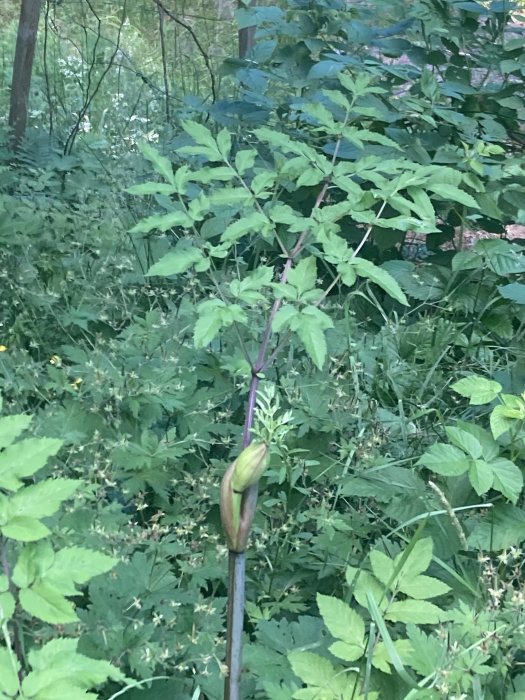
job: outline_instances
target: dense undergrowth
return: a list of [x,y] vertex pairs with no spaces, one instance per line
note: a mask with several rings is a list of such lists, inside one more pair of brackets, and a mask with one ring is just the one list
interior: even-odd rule
[[[252,367],[275,299],[281,299],[261,380],[259,418],[282,426],[263,480],[248,560],[244,698],[302,699],[525,698],[523,663],[525,592],[522,573],[525,520],[522,471],[525,460],[525,260],[521,240],[505,241],[506,225],[524,223],[523,91],[524,41],[516,9],[503,4],[430,0],[397,5],[291,1],[237,13],[241,26],[257,22],[258,40],[251,60],[226,59],[211,92],[206,63],[199,53],[189,91],[202,97],[159,95],[160,57],[149,52],[138,83],[117,67],[101,75],[113,48],[110,40],[90,67],[72,51],[39,59],[31,127],[16,157],[7,150],[7,131],[0,154],[0,376],[4,416],[33,415],[32,423],[7,424],[0,460],[0,527],[4,577],[0,576],[0,660],[17,659],[16,674],[0,675],[0,698],[52,698],[60,678],[64,698],[113,697],[123,683],[163,676],[125,694],[132,700],[174,697],[214,700],[222,696],[227,551],[219,525],[218,489],[225,467],[239,452]],[[57,636],[88,670],[76,687],[71,668],[36,682],[39,654]],[[7,477],[18,444],[17,465],[31,458],[17,437],[23,428],[49,448],[32,469]],[[79,546],[100,557],[77,583],[61,580]],[[57,507],[39,511],[16,479],[34,475]],[[461,233],[472,228],[501,235],[460,251]],[[127,67],[139,61],[148,38],[132,28]],[[86,73],[99,90],[78,124],[67,119],[82,112]],[[48,532],[29,536],[16,517],[44,518]],[[54,98],[48,104],[42,95],[51,60]],[[10,56],[14,31],[1,39]],[[122,18],[114,8],[108,36]],[[415,252],[406,243],[416,232],[420,244]],[[92,668],[87,657],[113,663]],[[290,275],[281,275],[294,250]],[[51,3],[58,24],[61,6]]]

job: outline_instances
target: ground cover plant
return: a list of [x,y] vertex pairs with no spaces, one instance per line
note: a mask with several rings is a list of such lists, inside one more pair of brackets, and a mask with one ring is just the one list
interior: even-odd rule
[[[281,2],[237,10],[238,27],[257,26],[252,54],[239,60],[230,51],[237,29],[227,4],[203,3],[199,12],[171,3],[43,2],[27,134],[13,153],[6,129],[0,150],[0,309],[0,370],[5,442],[1,442],[2,617],[0,697],[58,697],[30,687],[54,648],[81,663],[86,675],[60,676],[64,697],[218,699],[224,696],[228,548],[237,550],[234,527],[225,539],[219,511],[220,480],[251,438],[268,445],[269,462],[258,483],[259,495],[246,550],[246,594],[239,696],[227,683],[226,697],[340,699],[485,698],[518,700],[525,695],[522,660],[524,614],[523,541],[525,259],[521,240],[505,240],[505,226],[523,222],[523,40],[519,6],[446,0],[409,3]],[[4,36],[0,105],[7,116],[9,60],[16,32],[15,20]],[[463,250],[462,235],[473,228],[501,235]],[[15,440],[25,428],[29,444],[54,446],[35,461]],[[77,552],[91,552],[73,582],[63,573]],[[170,42],[196,62],[182,65],[166,49]],[[222,34],[209,33],[210,17],[218,17]],[[48,488],[46,507],[29,496]],[[34,587],[45,589],[37,604]]]

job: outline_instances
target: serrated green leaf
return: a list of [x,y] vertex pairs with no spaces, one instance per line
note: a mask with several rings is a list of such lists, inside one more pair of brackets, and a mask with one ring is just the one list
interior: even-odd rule
[[19,689],[19,681],[18,674],[20,670],[20,664],[13,651],[4,647],[0,647],[0,691],[9,697],[14,697],[17,693]]
[[385,586],[391,581],[394,569],[394,561],[380,550],[375,549],[370,552],[370,561],[372,568],[372,570],[376,578]]
[[160,182],[154,182],[152,181],[139,184],[126,188],[126,192],[133,195],[163,195],[170,196],[176,191],[174,185]]
[[163,176],[168,183],[173,184],[174,182],[172,165],[168,158],[162,155],[152,146],[146,141],[142,141],[138,143],[139,149],[145,158],[147,158],[152,164],[156,172]]
[[63,595],[75,595],[79,592],[74,584],[84,584],[92,578],[109,571],[115,566],[118,560],[101,552],[96,551],[81,547],[68,547],[56,551],[52,566],[45,573],[42,579],[46,584],[51,586]]
[[515,419],[507,417],[505,407],[501,405],[502,406],[496,406],[493,410],[490,417],[490,424],[492,433],[494,438],[497,439],[506,432],[512,428],[515,423]]
[[480,255],[478,255],[472,251],[461,251],[456,253],[452,259],[452,269],[454,272],[463,270],[478,269],[483,265],[483,261]]
[[58,453],[63,441],[51,438],[30,438],[7,446],[0,454],[0,488],[16,491],[23,485],[22,478],[31,476],[44,466],[49,458]]
[[188,228],[192,226],[193,222],[186,212],[179,210],[175,210],[166,214],[154,215],[141,220],[130,230],[130,233],[148,233],[153,230],[158,230],[164,232],[170,229],[178,227]]
[[317,593],[317,604],[324,622],[333,637],[345,643],[345,655],[344,660],[350,661],[354,661],[358,659],[363,655],[365,648],[365,626],[363,621],[359,614],[355,611],[345,602],[336,598]]
[[429,448],[421,457],[417,463],[418,465],[422,465],[434,472],[446,476],[458,476],[464,473],[469,469],[471,462],[467,456],[456,447],[442,443],[436,443]]
[[[380,608],[384,611],[386,604],[386,599],[384,596],[385,587],[379,583],[379,581],[367,571],[348,566],[346,570],[346,579],[355,599],[363,608],[367,608],[367,593],[372,593]],[[379,600],[382,603],[379,605]]]
[[313,316],[305,313],[299,313],[290,319],[290,328],[295,331],[301,340],[308,355],[318,369],[322,369],[326,358],[327,350],[327,345],[322,322]]
[[432,625],[445,621],[448,617],[447,613],[434,604],[424,600],[420,600],[410,599],[412,600],[395,601],[389,605],[384,615],[385,619],[396,622]]
[[468,472],[469,480],[477,494],[481,495],[487,492],[492,487],[494,478],[493,471],[491,465],[485,461],[477,459],[472,462]]
[[245,149],[237,152],[235,156],[235,166],[240,175],[244,175],[249,169],[253,168],[257,155],[257,151],[254,149]]
[[[7,621],[13,616],[15,610],[16,602],[14,597],[9,591],[5,591],[0,593],[0,625],[4,624]],[[0,665],[0,676],[1,674],[1,663]],[[1,686],[1,680],[0,682],[0,688]]]
[[430,182],[425,187],[445,200],[450,201],[457,202],[471,208],[479,209],[479,206],[473,196],[451,184]]
[[441,668],[442,664],[447,652],[447,648],[445,644],[434,635],[428,635],[412,624],[407,625],[407,635],[412,648],[412,652],[408,654],[406,661],[407,664],[423,677],[432,675],[437,668]]
[[[48,642],[41,647],[31,649],[28,655],[28,660],[33,671],[27,675],[23,682],[23,690],[28,696],[32,697],[46,688],[50,690],[62,681],[68,681],[70,686],[87,689],[99,686],[109,680],[120,682],[125,680],[123,673],[107,661],[98,659],[93,659],[80,654],[76,651],[78,639],[56,638]],[[54,696],[50,695],[49,700]]]
[[221,189],[217,189],[209,195],[208,199],[211,206],[236,206],[242,204],[246,204],[253,201],[254,197],[251,192],[241,187],[225,187]]
[[42,523],[38,519],[28,516],[15,516],[10,518],[8,522],[0,527],[0,530],[4,537],[23,542],[33,542],[45,538],[50,534],[50,530]]
[[193,265],[198,262],[204,257],[201,250],[193,247],[184,249],[180,247],[176,250],[168,253],[160,259],[157,263],[153,264],[146,274],[149,276],[169,276],[184,273]]
[[[396,576],[396,581],[411,581],[428,568],[432,559],[433,547],[432,538],[428,537],[417,540],[413,545],[409,553],[398,572]],[[397,555],[394,560],[394,569],[398,568],[402,559],[405,555],[406,550]]]
[[523,488],[523,476],[519,467],[510,460],[503,458],[497,458],[490,463],[493,473],[493,488],[500,492],[514,504],[515,504]]
[[509,300],[521,305],[525,304],[525,284],[517,282],[514,282],[509,284],[498,287],[498,291],[502,297]]
[[216,141],[209,129],[200,123],[190,120],[182,120],[182,126],[185,132],[193,139],[196,144],[204,146],[216,151],[217,155],[221,155],[218,149]]
[[[374,648],[372,659],[372,665],[384,673],[389,674],[392,672],[391,668],[392,662],[386,646],[383,641],[379,641]],[[403,663],[408,663],[408,660],[412,651],[412,646],[409,640],[403,639],[399,639],[392,643],[395,650]]]
[[450,587],[438,579],[424,575],[420,575],[410,580],[401,576],[398,583],[399,590],[403,593],[412,598],[422,600],[426,600],[443,595],[450,591]]
[[272,329],[274,332],[278,332],[284,327],[289,327],[292,320],[293,319],[298,316],[300,312],[292,305],[288,304],[281,307],[277,312],[274,317],[272,324]]
[[482,454],[482,446],[475,436],[457,427],[446,426],[445,430],[448,438],[451,443],[469,455],[474,459],[478,459]]
[[370,261],[362,258],[355,258],[350,261],[359,276],[366,278],[379,286],[390,296],[403,305],[408,306],[407,298],[392,275],[385,270],[377,266]]
[[215,299],[210,302],[199,305],[199,318],[195,324],[194,333],[194,343],[196,348],[206,347],[217,335],[222,327],[223,321],[220,309],[226,307],[225,303],[220,300]]
[[34,518],[41,518],[53,515],[59,508],[61,503],[71,497],[78,489],[82,483],[82,480],[78,480],[60,478],[56,479],[50,479],[25,487],[19,491],[10,498],[9,509],[10,514],[15,517],[22,516],[30,516]]
[[271,230],[271,225],[267,218],[261,212],[254,212],[246,216],[241,218],[228,225],[222,234],[220,240],[224,242],[233,243],[238,241],[244,236],[248,234],[260,234],[263,229],[268,231]]
[[32,417],[27,415],[17,415],[7,416],[0,419],[0,450],[12,444],[17,437],[25,430],[29,427]]
[[317,273],[316,259],[312,256],[301,260],[295,267],[291,269],[288,278],[288,283],[297,289],[300,294],[314,288],[316,283]]
[[490,380],[478,375],[471,375],[458,381],[451,385],[452,390],[469,399],[470,405],[481,405],[492,402],[502,390],[502,386],[498,382]]
[[22,607],[29,614],[41,620],[50,624],[64,624],[78,621],[73,604],[53,588],[41,583],[36,583],[30,588],[24,588],[19,591],[19,600]]
[[333,680],[336,672],[329,660],[311,652],[299,651],[293,651],[287,655],[293,671],[304,683],[318,687],[328,687]]

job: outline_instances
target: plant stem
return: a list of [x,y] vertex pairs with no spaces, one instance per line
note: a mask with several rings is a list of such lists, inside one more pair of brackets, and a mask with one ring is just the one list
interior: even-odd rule
[[228,601],[227,624],[229,632],[227,640],[226,662],[228,666],[228,674],[225,680],[225,689],[224,696],[225,700],[240,700],[240,684],[242,665],[242,640],[244,609],[245,583],[245,570],[246,560],[244,552],[238,553],[229,551],[229,588]]

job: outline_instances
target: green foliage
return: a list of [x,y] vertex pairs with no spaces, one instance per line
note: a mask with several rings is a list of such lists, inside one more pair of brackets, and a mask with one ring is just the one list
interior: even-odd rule
[[[4,638],[0,650],[0,697],[6,700],[13,698],[43,700],[50,698],[98,698],[98,694],[86,692],[111,680],[125,682],[125,676],[107,661],[95,660],[77,653],[78,639],[59,637],[23,652],[23,626],[41,622],[57,625],[79,621],[71,598],[80,594],[76,584],[84,584],[92,578],[113,568],[117,560],[103,553],[80,547],[54,548],[49,539],[51,531],[41,520],[55,515],[65,501],[71,498],[81,484],[81,480],[50,478],[27,485],[22,479],[32,476],[43,468],[49,457],[56,454],[62,443],[54,439],[34,438],[16,439],[29,425],[31,418],[24,415],[13,415],[0,419],[2,478],[0,485],[0,551],[3,572],[0,576],[0,624]],[[43,628],[39,634],[45,636]]]
[[[125,694],[132,700],[172,697],[212,700],[222,698],[227,554],[219,524],[218,491],[225,468],[239,453],[250,381],[259,377],[257,438],[276,442],[262,482],[249,550],[243,696],[253,698],[518,698],[524,693],[522,572],[525,367],[523,357],[525,267],[522,242],[492,238],[464,247],[465,233],[476,229],[504,237],[505,225],[523,223],[523,42],[509,5],[447,2],[348,3],[328,1],[263,4],[236,13],[241,26],[257,26],[257,44],[249,60],[219,60],[231,51],[234,23],[213,20],[212,5],[177,3],[176,17],[188,24],[207,51],[219,99],[211,99],[211,74],[189,31],[165,15],[165,73],[154,5],[132,1],[112,67],[122,4],[90,2],[102,24],[85,3],[49,3],[46,63],[37,55],[28,134],[15,160],[1,145],[0,190],[0,378],[8,414],[0,423],[0,529],[8,545],[9,579],[0,576],[0,602],[11,639],[22,634],[25,697],[66,697],[115,696],[125,674],[147,681]],[[0,653],[0,695],[19,696],[17,657],[3,642]],[[89,106],[70,151],[63,149],[86,100]],[[0,100],[7,105],[9,61],[0,70]],[[12,54],[14,32],[1,36],[6,57]],[[268,332],[268,347],[259,363],[260,344]]]

